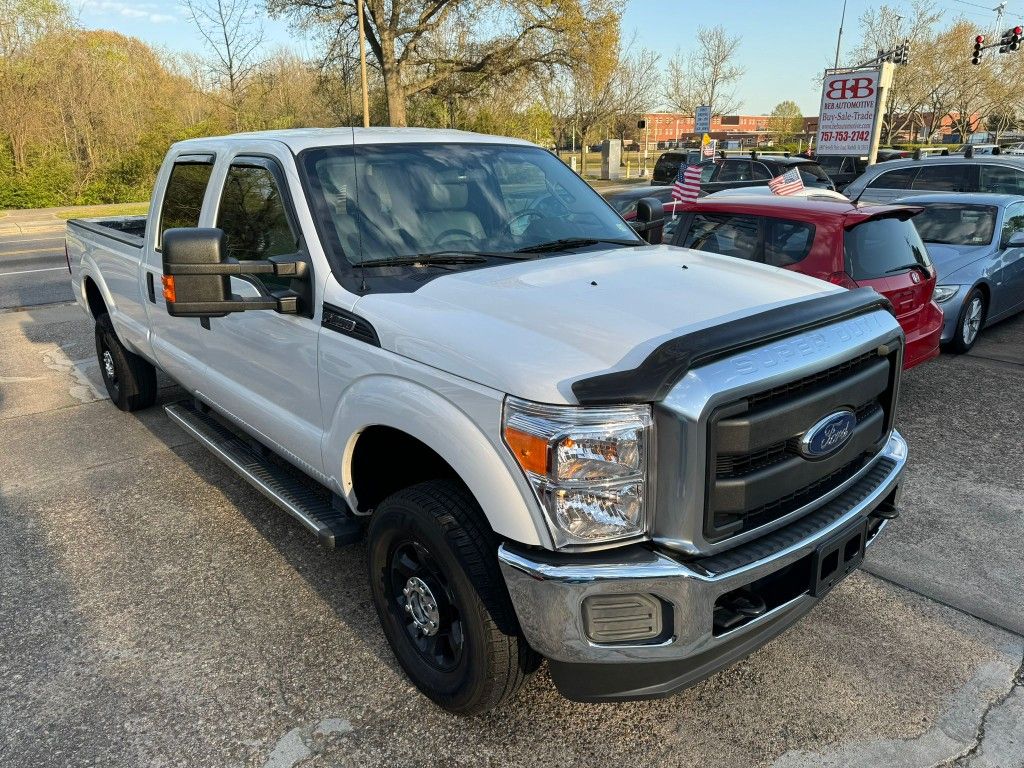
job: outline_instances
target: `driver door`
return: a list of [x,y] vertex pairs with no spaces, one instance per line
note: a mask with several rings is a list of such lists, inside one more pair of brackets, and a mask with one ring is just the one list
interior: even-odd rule
[[1007,246],[1009,239],[1015,232],[1024,231],[1024,202],[1015,202],[1004,208],[999,240],[1000,249],[996,257],[1000,285],[993,302],[992,314],[1004,315],[1024,309],[1024,248]]
[[[319,322],[315,317],[314,301],[301,301],[302,314],[286,315],[270,311],[239,312],[210,319],[206,345],[210,396],[216,407],[272,448],[309,473],[322,478],[321,444],[323,429],[320,405],[317,362]],[[224,231],[226,255],[241,260],[258,260],[304,252],[305,248],[282,168],[276,159],[261,156],[236,156],[227,169],[217,202],[214,226]],[[260,277],[231,277],[231,292],[242,297],[256,297],[262,291],[296,287],[288,278]],[[317,286],[317,277],[312,274],[307,285]]]

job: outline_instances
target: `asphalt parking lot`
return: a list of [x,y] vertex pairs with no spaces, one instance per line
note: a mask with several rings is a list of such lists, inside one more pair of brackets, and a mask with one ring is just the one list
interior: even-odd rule
[[[578,705],[559,698],[542,668],[510,707],[470,721],[452,717],[422,698],[401,674],[384,640],[367,592],[363,545],[330,552],[169,422],[159,406],[134,416],[117,411],[105,398],[95,362],[91,323],[76,306],[59,302],[57,271],[32,274],[43,287],[5,285],[3,272],[22,271],[5,240],[0,249],[0,473],[0,766],[484,766],[948,766],[998,768],[1024,767],[1024,498],[1021,438],[1024,433],[1024,316],[987,330],[971,356],[939,358],[905,376],[898,423],[912,447],[901,516],[869,555],[864,568],[837,588],[801,623],[745,661],[674,697],[623,705]],[[164,380],[161,403],[184,396],[174,384]]]

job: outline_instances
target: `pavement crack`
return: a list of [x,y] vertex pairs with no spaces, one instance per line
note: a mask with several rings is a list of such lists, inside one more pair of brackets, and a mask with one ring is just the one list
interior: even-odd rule
[[944,763],[942,768],[969,768],[974,759],[983,745],[986,733],[986,728],[991,714],[1008,701],[1016,689],[1024,683],[1024,655],[1007,691],[1002,695],[993,700],[987,705],[982,713],[973,743],[969,748]]

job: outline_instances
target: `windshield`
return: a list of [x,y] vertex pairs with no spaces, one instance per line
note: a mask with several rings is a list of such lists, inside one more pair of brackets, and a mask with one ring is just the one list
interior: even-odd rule
[[356,147],[355,157],[351,147],[316,148],[302,152],[301,161],[308,183],[310,198],[328,249],[354,265],[394,261],[407,264],[413,257],[452,252],[497,256],[565,240],[616,241],[639,245],[645,244],[585,182],[557,158],[540,148],[491,144],[416,144],[365,145]]
[[914,217],[913,221],[923,241],[927,243],[959,245],[988,245],[993,239],[997,215],[997,207],[980,205],[950,204],[926,204],[923,211]]
[[845,263],[846,271],[855,281],[877,279],[919,267],[927,269],[931,266],[924,245],[912,222],[890,217],[868,220],[845,232],[844,239]]

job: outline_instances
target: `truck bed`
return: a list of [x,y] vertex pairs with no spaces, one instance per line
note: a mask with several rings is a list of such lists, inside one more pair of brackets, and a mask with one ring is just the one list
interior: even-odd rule
[[124,216],[105,218],[73,219],[68,221],[68,225],[96,233],[105,237],[113,239],[128,245],[141,248],[144,243],[147,227],[147,218],[144,214],[136,216]]

